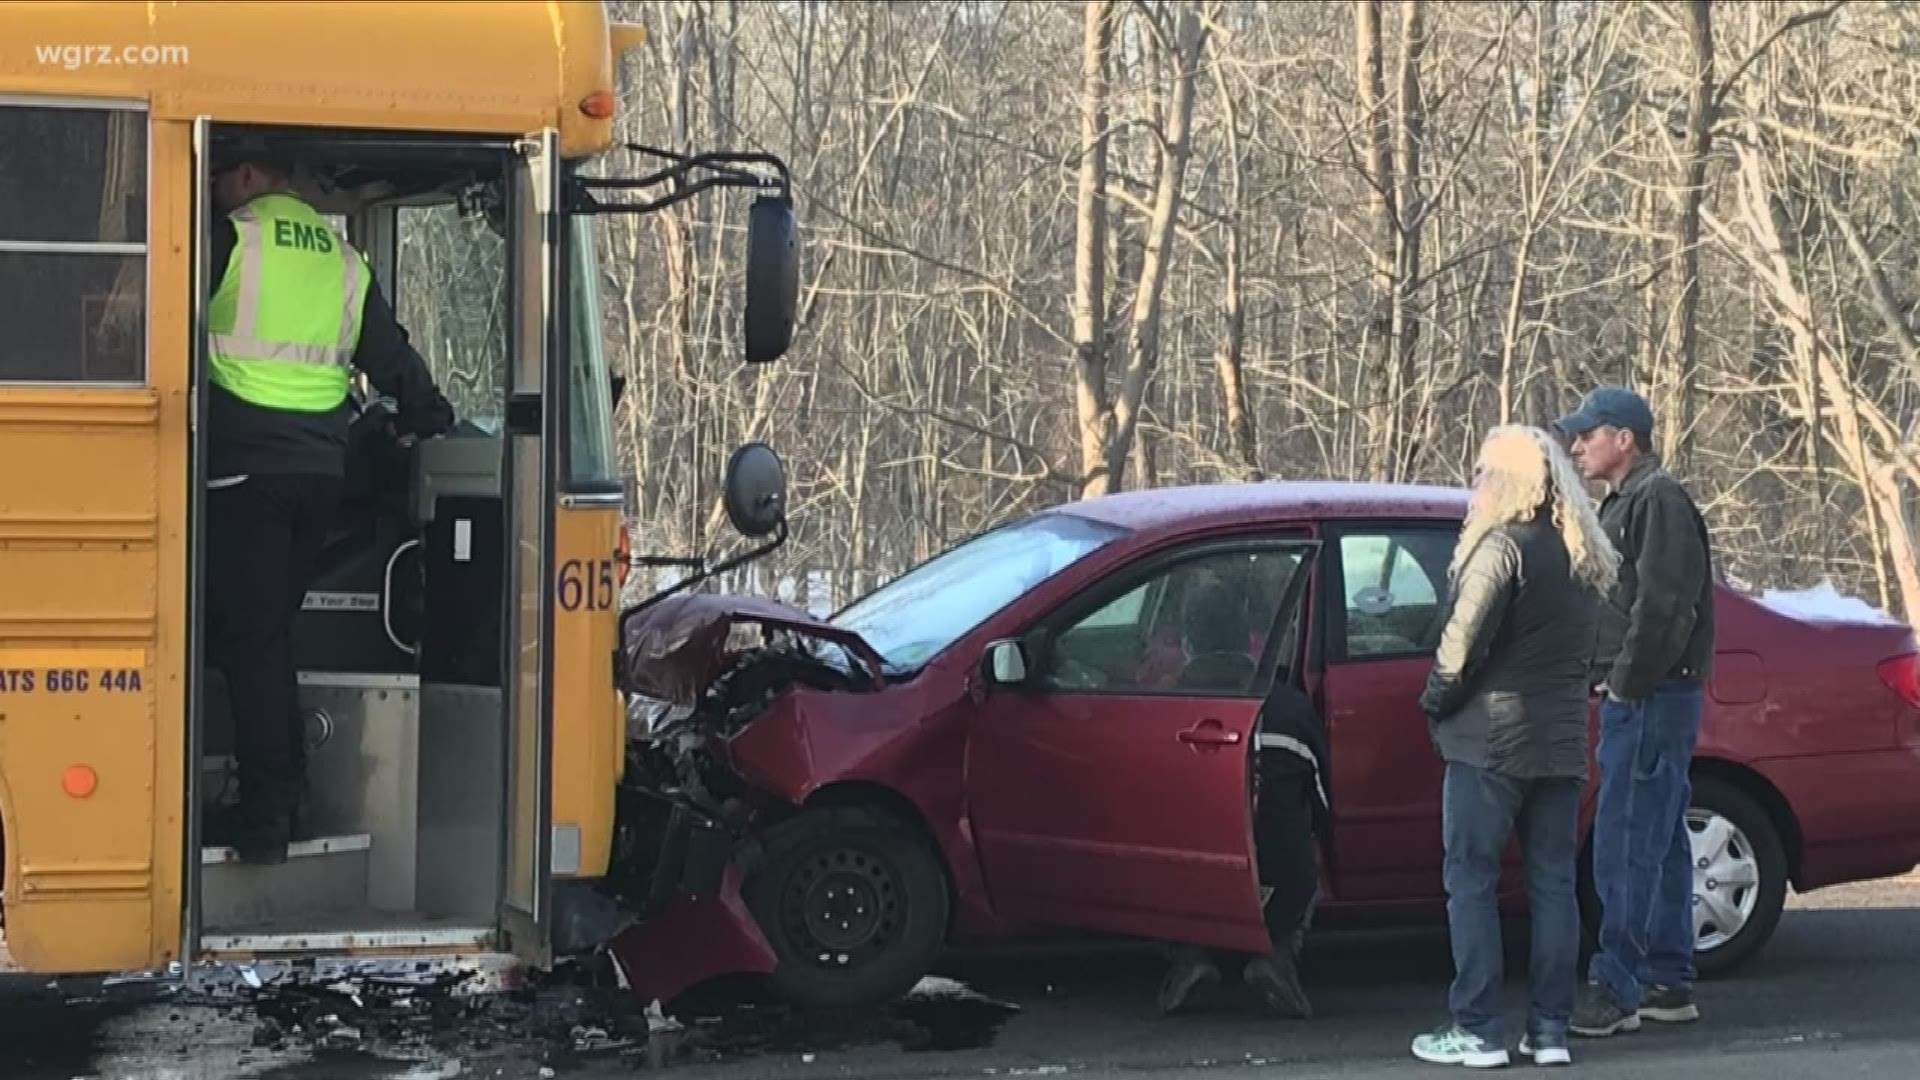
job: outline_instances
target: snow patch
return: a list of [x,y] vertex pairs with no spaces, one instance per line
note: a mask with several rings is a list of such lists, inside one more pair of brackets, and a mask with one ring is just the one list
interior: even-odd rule
[[972,990],[964,984],[948,978],[933,976],[928,976],[921,979],[909,993],[908,997],[959,996],[976,996]]
[[1894,626],[1905,625],[1902,621],[1859,598],[1845,595],[1836,590],[1830,580],[1823,579],[1817,586],[1802,590],[1765,590],[1758,599],[1760,603],[1779,614],[1802,621],[1818,623],[1843,623]]

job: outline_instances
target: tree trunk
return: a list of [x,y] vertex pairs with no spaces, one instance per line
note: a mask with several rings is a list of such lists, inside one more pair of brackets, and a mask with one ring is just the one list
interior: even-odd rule
[[1905,510],[1899,471],[1892,463],[1876,466],[1872,479],[1871,489],[1887,527],[1889,553],[1894,566],[1902,601],[1903,616],[1911,625],[1920,615],[1920,557],[1916,556],[1915,543],[1911,521]]
[[1175,37],[1176,69],[1162,119],[1162,149],[1145,250],[1129,330],[1127,364],[1118,398],[1113,405],[1112,437],[1105,456],[1112,491],[1123,488],[1125,466],[1146,390],[1158,360],[1162,305],[1177,220],[1180,212],[1185,171],[1192,149],[1191,127],[1197,77],[1207,32],[1195,9],[1183,5],[1177,17]]
[[1398,225],[1394,202],[1391,118],[1385,103],[1384,53],[1381,24],[1382,0],[1354,0],[1357,93],[1365,135],[1365,179],[1369,189],[1369,255],[1373,266],[1372,285],[1362,332],[1368,354],[1354,383],[1354,394],[1368,404],[1366,470],[1371,479],[1384,479],[1390,454],[1391,418],[1396,408],[1391,392],[1378,391],[1380,376],[1390,370],[1393,356],[1391,307],[1398,246]]
[[1399,81],[1395,159],[1396,214],[1394,278],[1392,296],[1392,351],[1390,417],[1386,443],[1391,470],[1385,479],[1400,481],[1412,472],[1412,456],[1416,443],[1406,428],[1404,402],[1413,385],[1416,347],[1421,325],[1412,299],[1422,273],[1423,196],[1420,185],[1421,156],[1425,138],[1425,110],[1419,69],[1426,44],[1424,0],[1402,0],[1403,37]]
[[1073,334],[1076,360],[1075,397],[1079,434],[1082,495],[1092,498],[1116,487],[1106,468],[1109,415],[1106,402],[1107,346],[1105,328],[1106,203],[1108,136],[1108,62],[1113,36],[1113,0],[1089,0],[1084,5],[1080,159],[1074,261]]
[[1220,386],[1226,426],[1237,463],[1246,480],[1262,480],[1253,418],[1249,411],[1244,380],[1245,317],[1243,276],[1245,213],[1245,160],[1240,143],[1238,112],[1219,65],[1215,65],[1216,88],[1223,113],[1223,126],[1227,143],[1228,199],[1223,275],[1222,332],[1214,357]]
[[1689,91],[1688,125],[1674,262],[1678,295],[1668,342],[1677,342],[1679,354],[1673,370],[1672,400],[1674,408],[1664,428],[1664,455],[1676,470],[1686,470],[1692,442],[1698,361],[1699,249],[1701,234],[1701,209],[1715,121],[1714,51],[1711,18],[1711,0],[1688,0],[1687,13],[1692,68]]

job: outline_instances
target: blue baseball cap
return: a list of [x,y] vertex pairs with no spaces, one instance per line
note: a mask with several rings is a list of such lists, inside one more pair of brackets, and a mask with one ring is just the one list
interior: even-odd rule
[[1653,412],[1644,398],[1632,390],[1616,387],[1601,387],[1588,394],[1577,411],[1556,421],[1556,426],[1568,436],[1579,436],[1604,424],[1633,432],[1645,439],[1651,439],[1654,425]]

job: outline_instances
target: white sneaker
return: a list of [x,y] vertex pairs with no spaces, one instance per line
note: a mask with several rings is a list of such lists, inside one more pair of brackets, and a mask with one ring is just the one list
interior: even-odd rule
[[1421,1035],[1413,1040],[1411,1050],[1415,1057],[1430,1063],[1450,1065],[1461,1065],[1472,1068],[1494,1068],[1507,1066],[1511,1060],[1505,1047],[1496,1047],[1450,1023],[1430,1033]]
[[1521,1040],[1517,1051],[1523,1056],[1531,1058],[1537,1066],[1562,1066],[1571,1064],[1571,1056],[1568,1047],[1564,1045],[1550,1045],[1534,1046],[1530,1035]]

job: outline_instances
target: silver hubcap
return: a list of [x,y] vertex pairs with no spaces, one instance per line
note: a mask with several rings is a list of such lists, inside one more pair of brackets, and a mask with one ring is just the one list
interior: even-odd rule
[[1727,943],[1745,927],[1757,908],[1760,891],[1760,868],[1752,843],[1732,821],[1716,813],[1696,807],[1688,809],[1687,818],[1693,861],[1693,911],[1697,951],[1709,951]]

